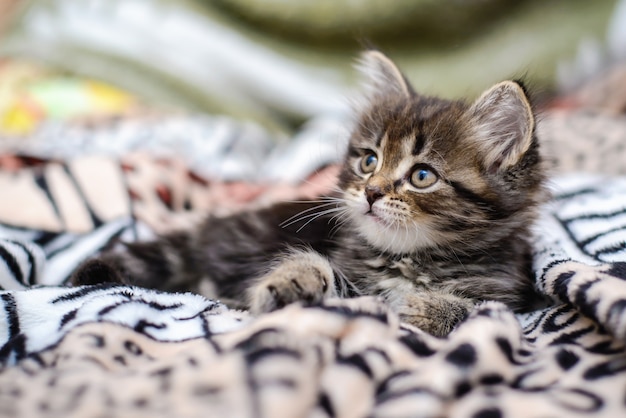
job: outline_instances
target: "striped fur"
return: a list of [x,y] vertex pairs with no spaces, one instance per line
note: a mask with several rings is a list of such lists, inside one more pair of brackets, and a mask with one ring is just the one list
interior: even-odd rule
[[379,295],[407,321],[437,335],[446,335],[479,300],[499,300],[519,311],[532,306],[535,295],[531,270],[530,227],[534,221],[538,204],[545,200],[544,178],[531,105],[521,84],[510,80],[493,86],[472,104],[417,95],[393,63],[377,51],[366,54],[362,64],[374,78],[364,102],[357,106],[358,118],[346,155],[337,195],[305,204],[286,204],[222,219],[211,217],[195,229],[167,235],[156,241],[130,244],[124,252],[106,254],[83,265],[73,277],[76,284],[116,281],[172,291],[192,290],[259,313],[276,309],[295,301],[316,303],[329,296]]

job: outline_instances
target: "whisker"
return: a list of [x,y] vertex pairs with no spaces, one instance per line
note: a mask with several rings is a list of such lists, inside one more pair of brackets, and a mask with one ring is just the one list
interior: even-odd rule
[[339,229],[341,227],[347,223],[350,219],[350,211],[347,207],[343,207],[343,211],[341,211],[337,214],[333,216],[329,222],[333,220],[333,219],[337,219],[336,223],[330,231],[328,235],[332,237],[334,233],[336,233]]
[[328,224],[329,224],[340,217],[346,212],[343,211],[338,211],[340,212],[334,215],[329,219]]
[[345,208],[333,208],[311,215],[306,215],[306,217],[311,217],[310,219],[299,228],[296,231],[296,233],[300,232],[301,230],[313,221],[319,218],[320,217],[336,211],[340,211],[344,209]]
[[339,232],[340,228],[344,226],[349,220],[349,218],[347,217],[342,219],[341,219],[335,224],[331,230],[330,229],[329,236],[330,238],[334,238],[335,234]]
[[323,204],[312,207],[302,211],[294,215],[280,223],[279,226],[286,227],[303,219],[304,219],[312,214],[306,215],[304,214],[329,206],[333,205],[337,205],[337,202],[329,202],[324,204]]
[[[323,211],[325,212],[316,212],[307,214],[297,218],[293,220],[288,223],[278,225],[284,228],[290,226],[297,223],[301,221],[307,220],[309,218],[315,219],[321,215],[325,214],[327,212]],[[336,208],[332,208],[334,209],[327,209],[330,210],[336,210]]]

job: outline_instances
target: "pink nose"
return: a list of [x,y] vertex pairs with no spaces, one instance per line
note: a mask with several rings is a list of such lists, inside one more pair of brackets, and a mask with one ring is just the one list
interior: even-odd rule
[[365,189],[365,192],[367,200],[370,206],[371,207],[375,201],[379,199],[384,196],[384,194],[380,188],[381,187],[368,185]]

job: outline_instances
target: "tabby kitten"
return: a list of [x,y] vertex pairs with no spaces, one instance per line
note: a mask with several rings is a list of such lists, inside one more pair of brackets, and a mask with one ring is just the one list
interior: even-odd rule
[[315,304],[326,298],[377,294],[405,321],[437,336],[447,335],[479,300],[500,300],[517,311],[530,307],[535,297],[531,267],[530,231],[538,206],[546,196],[532,108],[522,85],[513,81],[500,82],[486,91],[473,104],[418,95],[393,63],[377,50],[365,53],[361,62],[370,84],[353,130],[338,185],[342,193],[316,203],[279,205],[226,218],[209,217],[198,229],[173,233],[152,242],[126,244],[126,251],[106,253],[82,265],[72,278],[75,284],[113,281],[172,291],[191,290],[258,313],[274,310],[297,300]]

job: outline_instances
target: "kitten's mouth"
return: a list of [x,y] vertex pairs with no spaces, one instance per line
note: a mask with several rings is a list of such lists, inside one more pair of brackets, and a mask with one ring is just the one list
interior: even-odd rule
[[398,222],[395,216],[390,216],[387,210],[383,207],[376,201],[374,205],[370,205],[366,202],[361,202],[360,207],[356,208],[359,215],[366,219],[367,219],[367,223],[371,222],[376,225],[382,227],[386,229],[390,227],[398,227]]
[[378,224],[385,226],[391,226],[391,225],[388,220],[387,220],[379,214],[376,213],[371,209],[364,214],[364,215],[369,218],[371,219]]

